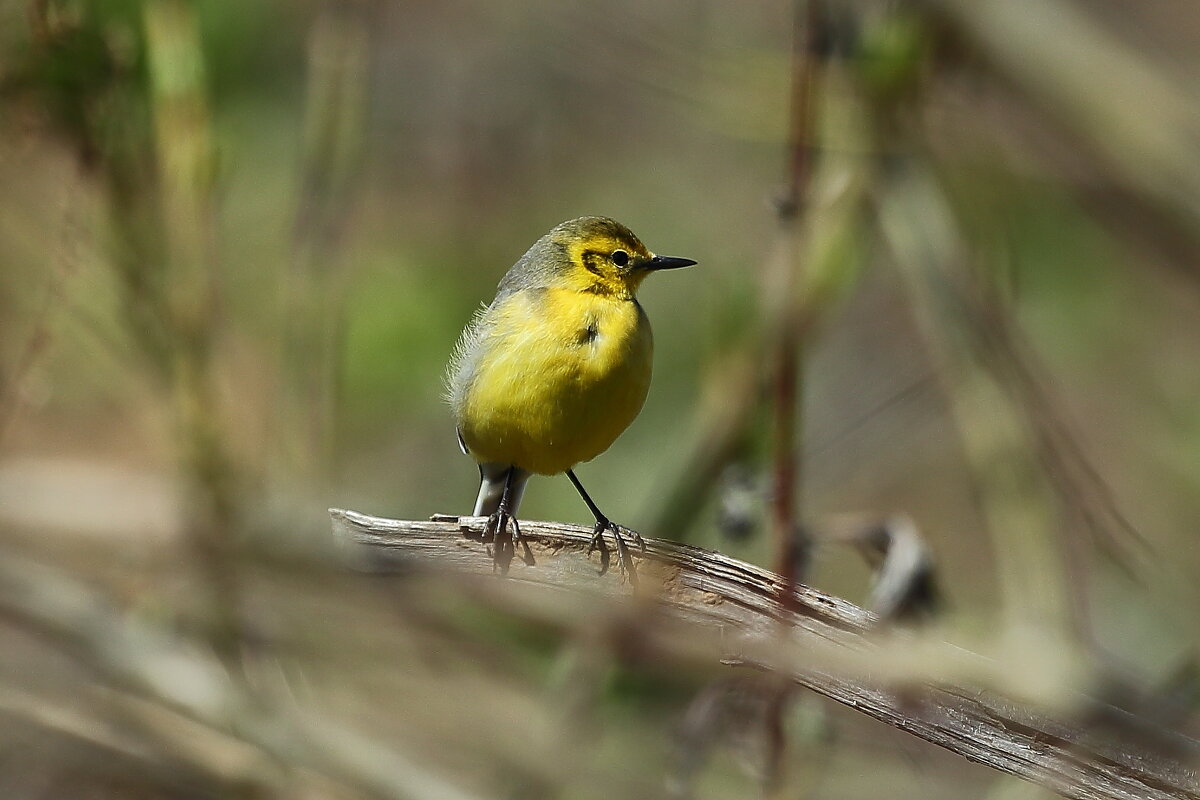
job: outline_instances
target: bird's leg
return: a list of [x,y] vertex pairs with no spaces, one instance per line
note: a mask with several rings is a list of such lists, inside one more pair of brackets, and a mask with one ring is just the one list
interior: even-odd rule
[[514,543],[520,540],[521,536],[519,526],[516,519],[511,512],[512,491],[515,469],[511,467],[505,474],[504,488],[497,509],[488,518],[483,538],[490,543],[496,543],[497,537],[505,536],[510,521],[512,524],[513,532],[510,541]]
[[622,527],[612,522],[602,513],[588,494],[572,470],[567,470],[566,474],[596,519],[588,554],[597,549],[601,551],[601,574],[605,573],[609,566],[609,553],[602,534],[609,529],[613,535],[620,565],[623,571],[630,576],[631,583],[636,583],[636,573],[624,539],[625,535],[631,537],[644,556],[645,552],[644,541],[639,533]]
[[[489,516],[484,533],[484,540],[493,544],[493,563],[506,573],[517,543],[522,539],[518,521],[511,512],[513,487],[517,469],[513,467],[506,472],[503,492],[497,510]],[[510,537],[508,530],[510,522],[512,530]]]

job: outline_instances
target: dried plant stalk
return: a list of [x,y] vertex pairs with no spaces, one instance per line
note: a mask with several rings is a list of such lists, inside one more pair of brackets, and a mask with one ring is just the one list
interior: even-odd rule
[[[510,575],[516,582],[652,603],[667,619],[689,626],[692,642],[714,638],[739,652],[725,663],[777,670],[811,690],[978,763],[1038,783],[1068,798],[1124,800],[1200,798],[1200,783],[1194,771],[1167,756],[1112,737],[1092,737],[1086,727],[1035,711],[1018,702],[973,687],[924,685],[899,691],[867,677],[867,673],[881,673],[898,651],[885,651],[870,635],[873,615],[849,602],[797,584],[791,610],[778,602],[784,579],[768,571],[707,550],[664,540],[646,539],[646,552],[639,564],[643,577],[636,589],[612,570],[600,576],[588,548],[592,531],[578,526],[529,521],[522,523],[526,560],[514,559]],[[375,569],[441,569],[459,573],[492,574],[492,559],[480,541],[486,520],[481,517],[437,517],[433,522],[390,520],[342,510],[331,510],[335,535],[349,546],[366,546],[362,553]],[[1095,702],[1078,695],[1062,706],[1094,707]],[[1186,740],[1183,747],[1200,752],[1200,743]],[[945,644],[946,655],[957,649]]]

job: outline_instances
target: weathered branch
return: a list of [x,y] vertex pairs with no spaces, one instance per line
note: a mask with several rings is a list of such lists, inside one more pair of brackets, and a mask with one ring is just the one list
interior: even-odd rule
[[[977,688],[921,686],[897,691],[849,666],[877,654],[871,673],[887,673],[886,653],[868,633],[874,619],[865,609],[798,584],[792,610],[782,607],[777,597],[783,582],[776,574],[716,553],[664,540],[646,540],[646,555],[639,560],[640,584],[636,590],[614,570],[598,576],[596,556],[586,554],[591,531],[577,526],[528,521],[521,524],[525,540],[511,566],[511,577],[522,582],[610,595],[652,595],[657,608],[667,616],[706,633],[719,632],[721,641],[739,650],[729,661],[785,671],[803,686],[978,763],[1036,782],[1069,798],[1125,800],[1200,798],[1200,781],[1195,770],[1161,753],[1121,739],[1108,730],[1103,737],[1076,722],[1055,718]],[[363,545],[374,566],[385,569],[432,567],[477,574],[491,573],[492,561],[480,539],[485,519],[441,517],[429,522],[380,519],[350,511],[331,510],[335,534],[344,542]],[[757,643],[786,641],[799,658],[773,657],[780,650],[753,646]],[[1095,710],[1097,702],[1080,696],[1059,707]],[[1200,751],[1200,742],[1177,736],[1176,746],[1193,755]]]

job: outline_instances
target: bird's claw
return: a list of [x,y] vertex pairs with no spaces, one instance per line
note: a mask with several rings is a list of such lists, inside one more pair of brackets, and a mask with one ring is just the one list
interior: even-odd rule
[[595,524],[587,555],[598,549],[601,554],[600,575],[606,574],[610,565],[610,554],[603,537],[606,530],[612,532],[620,568],[625,575],[629,576],[631,584],[636,585],[637,581],[636,571],[625,540],[626,535],[636,544],[642,557],[646,551],[644,540],[638,532],[620,526],[605,518],[599,518]]
[[[515,545],[522,540],[522,536],[517,519],[505,511],[501,510],[490,515],[484,533],[484,540],[493,544],[502,543],[503,538],[507,538],[508,542]],[[511,535],[506,536],[511,523]]]
[[517,545],[522,541],[522,536],[517,518],[508,513],[507,509],[500,509],[489,516],[484,530],[483,541],[492,545],[493,567],[507,574],[509,564],[516,550]]

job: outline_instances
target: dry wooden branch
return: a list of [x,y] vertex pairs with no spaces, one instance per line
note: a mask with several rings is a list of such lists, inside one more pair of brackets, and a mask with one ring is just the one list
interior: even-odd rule
[[[586,554],[591,530],[564,524],[528,521],[521,524],[525,543],[511,565],[511,577],[522,582],[610,595],[645,595],[651,591],[657,607],[680,622],[722,632],[722,639],[741,649],[734,662],[784,670],[803,686],[978,763],[1036,782],[1069,798],[1125,800],[1200,798],[1200,779],[1192,767],[1105,730],[1104,736],[1078,723],[1053,717],[975,688],[922,686],[901,691],[864,678],[861,671],[837,669],[836,652],[842,652],[848,664],[872,652],[871,614],[853,604],[799,584],[792,611],[778,601],[782,580],[772,573],[711,551],[662,540],[646,540],[646,552],[638,565],[643,579],[635,591],[615,569],[600,577],[595,556]],[[341,510],[331,510],[335,535],[344,542],[368,546],[362,551],[380,569],[433,567],[477,574],[491,573],[492,561],[480,539],[485,519],[472,517],[438,517],[429,522],[389,520]],[[755,638],[778,642],[781,637],[799,643],[813,658],[809,664],[796,659],[764,663],[746,644]],[[1178,736],[1175,748],[1192,756],[1200,752],[1200,742]],[[1064,707],[1095,710],[1098,702],[1080,696]]]

